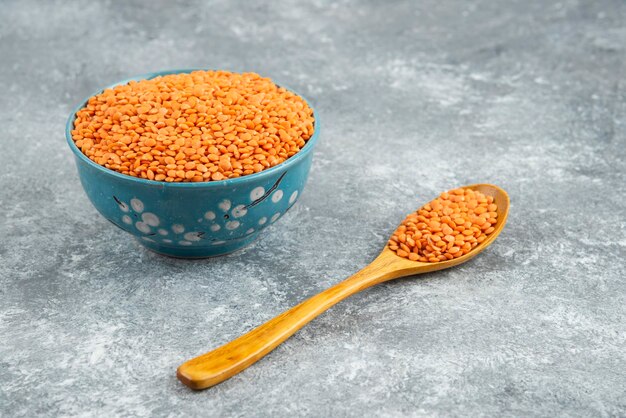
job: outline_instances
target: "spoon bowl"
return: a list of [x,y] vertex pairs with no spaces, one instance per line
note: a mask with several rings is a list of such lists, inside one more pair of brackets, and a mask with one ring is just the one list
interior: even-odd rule
[[487,248],[497,237],[505,226],[510,204],[508,195],[504,190],[494,185],[486,184],[475,184],[465,187],[493,197],[498,209],[498,215],[494,230],[485,240],[463,256],[450,260],[432,263],[413,261],[400,257],[392,251],[386,245],[378,257],[367,266],[349,278],[314,296],[238,338],[214,350],[188,361],[180,366],[177,371],[177,377],[186,385],[193,389],[204,389],[224,381],[256,362],[316,317],[340,301],[360,291],[380,283],[398,278],[446,269],[466,262]]
[[488,247],[497,237],[504,227],[508,216],[510,202],[508,194],[500,187],[490,184],[475,184],[461,187],[482,193],[486,196],[492,196],[498,208],[498,217],[492,233],[480,244],[463,256],[449,260],[433,263],[427,263],[416,261],[412,261],[398,256],[386,246],[381,253],[370,265],[375,263],[380,259],[381,263],[389,263],[394,271],[403,274],[392,278],[403,277],[446,269],[466,262],[477,255]]

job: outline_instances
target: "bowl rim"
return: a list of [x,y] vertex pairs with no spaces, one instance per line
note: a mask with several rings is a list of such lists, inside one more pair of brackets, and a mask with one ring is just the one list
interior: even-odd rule
[[97,164],[86,156],[76,145],[72,137],[71,132],[77,112],[85,106],[89,99],[107,89],[126,84],[131,81],[137,81],[172,74],[190,73],[196,71],[219,71],[203,68],[187,68],[181,69],[164,70],[136,75],[111,84],[94,92],[74,107],[67,120],[65,128],[66,141],[74,154],[81,160],[102,173],[128,181],[149,186],[185,188],[220,188],[265,178],[284,171],[304,158],[312,151],[319,135],[320,124],[314,108],[306,98],[295,91],[281,84],[279,86],[301,97],[313,111],[314,123],[314,132],[303,147],[295,154],[276,166],[251,174],[234,178],[216,181],[190,182],[168,182],[145,179],[124,174]]

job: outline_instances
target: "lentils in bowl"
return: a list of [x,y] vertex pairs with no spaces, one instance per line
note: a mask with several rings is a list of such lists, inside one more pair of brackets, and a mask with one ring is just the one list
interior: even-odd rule
[[192,181],[216,181],[256,173],[275,166],[296,154],[313,134],[313,111],[301,97],[254,73],[241,74],[223,71],[195,71],[190,73],[170,74],[116,86],[90,98],[87,103],[76,115],[72,138],[83,153],[98,164],[121,173],[150,180],[171,182]]
[[142,244],[158,252],[185,257],[199,257],[222,254],[242,247],[256,237],[259,231],[280,217],[296,201],[306,181],[319,128],[313,110],[302,97],[254,73],[241,74],[222,71],[181,70],[151,74],[123,81],[92,96],[70,116],[66,129],[67,140],[75,155],[82,184],[95,207],[110,221],[139,238]]

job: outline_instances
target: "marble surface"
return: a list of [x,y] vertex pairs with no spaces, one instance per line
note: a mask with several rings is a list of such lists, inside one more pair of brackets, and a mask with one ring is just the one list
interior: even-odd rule
[[[3,1],[0,7],[0,286],[0,416],[334,416],[626,416],[626,263],[626,86],[626,4],[622,1],[378,1],[166,2]],[[253,70],[294,88],[309,98],[319,113],[323,129],[308,185],[296,206],[253,245],[227,257],[195,261],[165,258],[146,251],[98,215],[82,191],[63,131],[71,107],[95,90],[125,77],[156,70],[187,67]],[[231,339],[358,270],[372,260],[403,216],[444,189],[475,182],[493,182],[505,188],[513,198],[509,223],[496,243],[473,261],[456,269],[380,285],[336,306],[250,369],[211,390],[193,393],[175,379],[177,364]]]

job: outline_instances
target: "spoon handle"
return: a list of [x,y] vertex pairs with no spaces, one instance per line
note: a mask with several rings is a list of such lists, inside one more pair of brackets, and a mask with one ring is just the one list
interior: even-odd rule
[[180,366],[177,371],[177,377],[186,385],[194,389],[204,389],[217,384],[233,376],[256,362],[316,317],[340,301],[354,294],[371,286],[397,276],[389,264],[379,262],[380,257],[369,265],[349,278],[314,296],[247,333],[232,341],[214,350],[188,361]]

